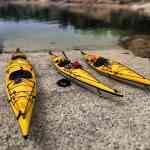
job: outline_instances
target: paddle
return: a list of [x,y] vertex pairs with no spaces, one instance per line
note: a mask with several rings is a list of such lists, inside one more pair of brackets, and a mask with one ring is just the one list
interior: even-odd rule
[[62,53],[65,58],[65,59],[70,60],[67,56],[65,52],[63,50]]

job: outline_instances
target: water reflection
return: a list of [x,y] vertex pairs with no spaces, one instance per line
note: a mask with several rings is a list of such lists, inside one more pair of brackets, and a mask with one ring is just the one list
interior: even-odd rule
[[66,11],[61,11],[58,9],[54,7],[48,7],[30,6],[32,5],[24,6],[16,5],[12,4],[8,4],[8,5],[2,7],[1,5],[0,10],[0,18],[6,20],[12,20],[16,21],[25,20],[29,20],[29,19],[41,21],[58,21],[60,25],[61,28],[65,28],[69,25],[71,25],[76,29],[88,30],[90,29],[92,30],[96,28],[110,28],[126,30],[126,32],[146,32],[150,33],[150,27],[149,29],[150,23],[150,19],[146,17],[138,15],[139,14],[130,14],[126,12],[122,11],[113,13],[111,14],[109,22],[104,20],[99,21],[101,20],[92,19],[88,17],[84,17],[78,14],[70,13]]
[[96,27],[98,28],[103,27],[110,27],[110,25],[109,24],[102,21],[98,21],[94,19],[91,19],[87,17],[82,17],[79,15],[71,13],[69,13],[66,11],[61,11],[58,9],[54,7],[49,7],[29,6],[22,6],[10,4],[0,8],[0,18],[4,20],[10,21],[11,20],[18,22],[24,20],[36,20],[41,22],[42,21],[49,21],[53,22],[58,21],[58,24],[59,22],[61,28],[65,28],[69,25],[73,25],[75,29],[83,29],[81,30],[88,29],[92,29]]
[[53,7],[52,8],[46,7],[21,6],[14,5],[8,5],[4,7],[1,7],[0,12],[0,39],[4,39],[3,44],[6,49],[14,49],[18,47],[25,49],[37,50],[38,49],[50,49],[48,48],[57,49],[61,49],[66,50],[64,49],[81,48],[79,47],[94,49],[98,48],[111,47],[116,46],[120,37],[125,35],[128,33],[121,30],[115,29],[110,28],[109,24],[95,20],[83,17],[79,15],[72,14],[65,11],[61,11]]

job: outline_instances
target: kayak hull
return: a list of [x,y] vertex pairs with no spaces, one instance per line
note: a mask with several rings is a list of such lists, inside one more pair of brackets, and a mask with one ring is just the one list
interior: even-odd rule
[[98,71],[97,70],[93,68],[96,72],[101,74],[102,75],[107,76],[105,77],[111,78],[115,80],[120,82],[121,83],[127,84],[133,86],[141,88],[148,87],[150,87],[149,85],[145,85],[141,83],[135,82],[131,80],[125,79],[118,77],[117,77],[113,75]]
[[25,138],[28,136],[29,132],[32,115],[33,110],[36,96],[36,77],[35,73],[31,64],[26,58],[26,57],[23,53],[19,52],[16,52],[15,54],[8,64],[6,68],[5,78],[6,86],[6,92],[8,97],[8,101],[11,107],[11,108],[15,115],[19,125],[22,136]]
[[[89,66],[90,66],[99,73],[100,73],[108,77],[110,77],[116,80],[118,80],[122,82],[137,86],[143,87],[148,86],[150,86],[150,80],[145,78],[145,77],[137,73],[133,70],[124,65],[117,62],[115,62],[111,60],[108,59],[109,63],[110,61],[110,67],[109,65],[107,69],[107,66],[103,66],[103,65],[99,67],[94,66],[94,63],[90,61],[90,56],[92,55],[85,53],[83,55],[84,60],[86,61]],[[97,58],[99,57],[95,55],[96,59]]]
[[103,90],[101,90],[97,88],[87,84],[75,79],[62,74],[64,77],[77,85],[86,90],[97,95],[97,96],[104,97],[108,97],[106,98],[112,97],[112,95],[116,96],[116,94],[113,94]]

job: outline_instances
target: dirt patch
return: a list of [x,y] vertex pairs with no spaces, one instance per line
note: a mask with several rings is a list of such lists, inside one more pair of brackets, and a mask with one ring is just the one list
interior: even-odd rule
[[121,39],[120,41],[120,45],[127,49],[131,50],[135,55],[143,57],[150,58],[150,35],[133,35],[135,36],[131,36],[125,39]]

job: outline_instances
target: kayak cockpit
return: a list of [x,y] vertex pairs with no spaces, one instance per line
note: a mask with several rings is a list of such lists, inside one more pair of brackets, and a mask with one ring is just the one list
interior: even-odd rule
[[95,62],[92,64],[96,67],[99,67],[105,65],[103,66],[108,66],[109,64],[109,63],[108,59],[107,59],[103,57],[98,57],[100,58],[97,58]]
[[72,62],[67,59],[61,59],[58,63],[59,66],[62,67],[66,66],[70,64],[72,64],[70,63]]
[[70,68],[76,69],[81,68],[81,66],[80,62],[76,61],[72,62],[70,60],[66,59],[62,59],[58,62],[57,63],[59,67]]
[[31,79],[32,77],[32,76],[31,72],[24,70],[20,70],[16,71],[10,74],[9,79],[12,80],[16,81],[16,80],[24,78],[25,79]]

